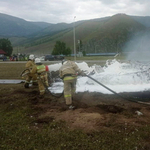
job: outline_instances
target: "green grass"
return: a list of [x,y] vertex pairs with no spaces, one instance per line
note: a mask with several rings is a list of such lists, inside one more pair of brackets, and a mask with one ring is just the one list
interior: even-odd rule
[[0,74],[0,79],[21,79],[20,75],[21,73],[25,68],[25,63],[8,63],[10,64],[6,63],[1,63],[0,66],[1,73]]
[[131,150],[138,149],[142,150],[145,146],[141,143],[144,139],[147,140],[149,139],[150,127],[146,126],[138,129],[138,131],[133,128],[132,130],[128,127],[120,129],[120,132],[114,132],[113,130],[103,131],[99,131],[90,133],[86,133],[81,130],[69,130],[65,122],[61,121],[57,122],[54,120],[48,123],[43,123],[41,124],[36,122],[36,117],[34,116],[37,112],[37,110],[32,108],[27,100],[24,97],[21,101],[20,99],[6,103],[0,106],[0,136],[1,134],[0,143],[0,149],[3,150],[61,150],[63,149],[68,150],[80,150],[78,149],[85,150]]
[[[126,56],[125,55],[121,55],[116,57],[112,56],[86,56],[80,57],[76,57],[76,60],[103,60],[103,61],[116,59],[119,60],[125,60],[126,58]],[[68,56],[65,58],[72,60],[74,60],[74,57],[70,57]]]
[[[25,68],[25,63],[27,62],[21,63],[23,62],[19,61],[16,63],[9,63],[9,64],[2,61],[1,62],[3,63],[0,63],[0,68],[1,72],[0,75],[0,79],[21,79],[20,75],[21,73]],[[115,58],[112,56],[93,56],[89,57],[76,57],[77,62],[79,59],[79,61],[84,60],[82,61],[91,60],[101,60],[104,62],[96,62],[96,64],[101,65],[101,66],[105,65],[107,59],[108,60],[112,60]],[[49,65],[55,63],[52,61],[48,61],[43,63],[46,65]],[[116,58],[119,60],[125,60],[125,57],[124,56],[120,56]],[[66,59],[74,61],[74,57],[68,57],[64,58]],[[90,66],[94,64],[95,64],[95,62],[88,62],[89,67]]]

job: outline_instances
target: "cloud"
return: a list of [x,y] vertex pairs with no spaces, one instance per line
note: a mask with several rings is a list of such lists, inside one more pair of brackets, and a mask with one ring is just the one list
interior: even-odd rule
[[66,0],[31,0],[33,1],[27,0],[22,1],[16,0],[1,0],[0,5],[0,12],[3,13],[21,18],[30,21],[42,21],[52,23],[58,23],[63,22],[70,23],[74,21],[74,16],[76,16],[76,21],[81,20],[91,19],[104,17],[109,16],[111,16],[117,13],[126,13],[124,14],[143,16],[149,15],[149,8],[150,4],[149,0],[110,0],[78,0],[74,1]]

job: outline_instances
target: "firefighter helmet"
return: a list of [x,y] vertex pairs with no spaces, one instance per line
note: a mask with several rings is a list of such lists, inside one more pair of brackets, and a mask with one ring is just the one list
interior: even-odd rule
[[62,64],[65,64],[63,63],[67,61],[65,60],[64,58],[62,61]]
[[41,60],[38,58],[36,58],[35,61],[35,63],[41,63]]
[[32,53],[30,56],[29,54],[29,59],[32,60],[36,59],[35,58],[35,57]]

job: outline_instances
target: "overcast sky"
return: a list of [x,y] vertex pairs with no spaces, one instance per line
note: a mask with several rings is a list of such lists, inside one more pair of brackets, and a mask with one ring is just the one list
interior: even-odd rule
[[92,19],[96,18],[100,18],[114,15],[118,13],[124,13],[128,15],[143,16],[150,16],[150,0],[0,0],[0,13],[2,13],[10,15],[24,19],[28,21],[39,21],[51,23],[62,23],[60,22],[70,23],[75,21]]

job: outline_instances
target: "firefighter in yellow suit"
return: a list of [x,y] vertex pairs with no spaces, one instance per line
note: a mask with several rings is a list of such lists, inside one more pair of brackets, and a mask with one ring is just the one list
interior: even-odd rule
[[[30,73],[28,73],[25,80],[26,80],[24,86],[25,88],[29,88],[29,84],[32,79],[32,85],[37,85],[37,78],[36,74]],[[34,61],[35,58],[33,54],[31,54],[30,56],[29,54],[29,59],[25,66],[25,68],[31,70],[35,64]]]
[[[50,86],[48,84],[48,80],[47,76],[48,66],[46,66],[43,64],[42,64],[40,59],[38,58],[35,59],[35,64],[32,69],[31,72],[33,74],[37,74],[38,85],[40,94],[40,96],[43,96],[44,95],[46,90],[45,87],[45,86],[46,86]],[[44,83],[45,85],[44,87]]]
[[62,65],[59,70],[59,75],[61,79],[62,77],[64,84],[64,96],[66,103],[67,106],[69,106],[69,109],[74,109],[75,107],[74,105],[73,107],[72,100],[74,93],[75,95],[76,87],[77,75],[80,75],[85,76],[85,73],[81,70],[79,68],[75,62],[67,60],[63,60],[62,63]]

